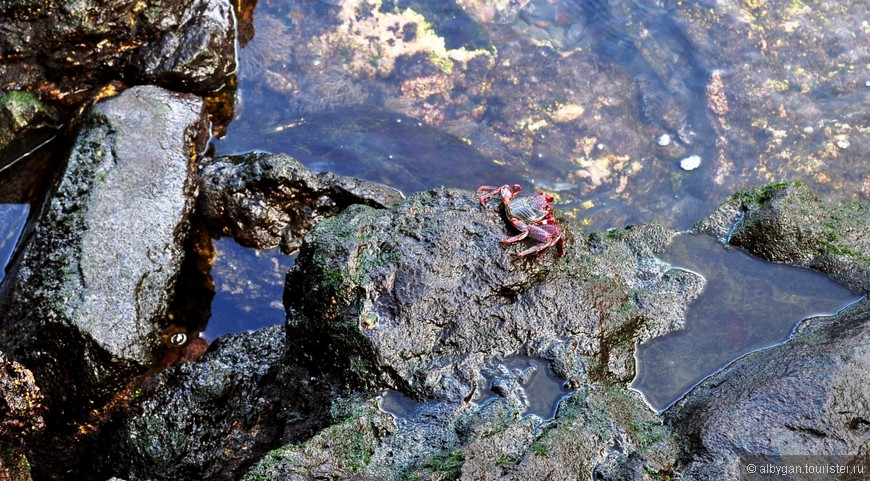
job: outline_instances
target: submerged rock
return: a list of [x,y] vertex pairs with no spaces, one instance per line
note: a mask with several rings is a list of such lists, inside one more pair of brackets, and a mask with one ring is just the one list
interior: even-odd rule
[[154,362],[154,352],[160,343],[159,330],[165,318],[183,254],[182,245],[193,203],[192,153],[202,148],[206,126],[201,99],[152,87],[138,87],[96,105],[88,115],[62,175],[7,280],[3,294],[0,345],[14,359],[33,371],[55,416],[66,410],[70,415],[101,402]]
[[200,166],[200,194],[198,199],[199,211],[212,232],[222,235],[230,235],[243,245],[259,248],[280,247],[286,253],[297,250],[305,233],[323,219],[336,214],[351,204],[362,204],[374,207],[385,207],[398,203],[403,198],[400,192],[384,186],[348,177],[338,176],[329,172],[315,173],[288,155],[257,152],[243,155],[206,159]]
[[285,349],[283,326],[273,326],[253,333],[227,335],[217,340],[203,357],[162,372],[142,386],[123,417],[104,428],[109,434],[100,450],[103,457],[100,472],[129,479],[175,480],[195,479],[236,480],[241,469],[282,443],[295,442],[308,438],[325,424],[331,393],[330,385],[307,376],[304,370],[282,361]]

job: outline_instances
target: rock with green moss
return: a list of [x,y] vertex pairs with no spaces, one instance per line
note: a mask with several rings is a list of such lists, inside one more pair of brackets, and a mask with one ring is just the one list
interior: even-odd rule
[[837,206],[826,205],[802,182],[779,182],[738,192],[721,205],[717,212],[698,225],[699,229],[727,239],[729,243],[746,249],[753,254],[768,260],[817,269],[856,292],[870,293],[870,205],[861,201]]
[[[804,320],[796,329],[791,339],[780,345],[747,355],[697,386],[682,400],[665,412],[666,422],[681,437],[684,451],[678,469],[686,480],[735,479],[740,476],[740,456],[746,454],[777,456],[783,454],[823,456],[862,453],[870,440],[867,428],[866,406],[870,404],[870,391],[861,380],[870,360],[870,352],[865,348],[870,334],[870,305],[864,300],[834,316]],[[738,192],[721,205],[716,212],[695,227],[700,230],[716,235],[769,260],[818,269],[857,292],[866,294],[870,285],[868,230],[870,207],[862,202],[834,207],[824,204],[802,182],[778,182]]]
[[793,338],[785,344],[752,354],[741,359],[695,388],[688,397],[666,412],[667,422],[681,437],[686,448],[681,464],[683,479],[704,480],[735,479],[740,478],[740,456],[746,454],[776,456],[784,454],[822,456],[865,455],[870,438],[868,407],[870,403],[870,386],[864,380],[870,364],[870,305],[866,300],[834,317],[811,319],[800,326]]
[[616,386],[596,386],[577,392],[563,402],[555,420],[540,433],[517,461],[516,466],[505,472],[505,480],[539,479],[551,472],[553,479],[583,479],[632,480],[664,478],[672,474],[679,449],[678,439],[666,425],[633,393]]
[[[675,233],[658,226],[639,226],[586,237],[567,223],[562,226],[568,243],[563,259],[552,250],[535,259],[515,257],[520,247],[498,242],[512,233],[497,202],[482,206],[474,193],[446,188],[422,192],[387,210],[354,205],[335,217],[323,221],[307,234],[294,269],[288,274],[285,300],[288,311],[288,355],[316,371],[338,374],[349,389],[392,388],[425,403],[384,431],[360,466],[322,454],[339,425],[322,432],[316,444],[288,448],[280,456],[264,459],[249,479],[279,479],[292,473],[302,479],[321,475],[326,479],[534,479],[554,470],[564,479],[588,479],[594,470],[616,479],[623,475],[637,477],[646,472],[669,473],[676,453],[673,438],[638,396],[624,386],[634,376],[634,343],[680,327],[687,304],[703,289],[704,281],[694,274],[675,270],[655,258]],[[578,389],[551,422],[525,412],[521,384],[482,406],[469,401],[484,388],[483,369],[515,353],[546,358],[556,373]],[[370,437],[358,429],[374,430],[369,418],[355,425],[347,444]],[[613,453],[601,451],[602,442],[617,447]],[[318,465],[330,466],[327,471],[316,471]]]
[[11,91],[0,97],[0,171],[16,160],[52,137],[58,131],[60,120],[59,114],[53,107],[40,101],[36,95],[23,91]]
[[[640,227],[606,237],[596,236],[588,246],[583,234],[563,225],[568,242],[566,257],[557,259],[553,248],[538,258],[517,258],[518,246],[499,243],[512,232],[495,202],[483,207],[473,192],[441,189],[419,193],[391,209],[379,210],[358,205],[320,223],[306,238],[294,269],[288,274],[286,293],[291,354],[319,369],[340,373],[349,385],[359,388],[384,387],[397,389],[419,399],[461,400],[470,396],[486,362],[516,353],[549,358],[562,376],[580,385],[590,376],[633,378],[633,343],[681,326],[682,312],[703,286],[701,279],[690,273],[695,282],[677,281],[666,264],[654,260],[653,253],[664,248],[673,232],[654,226]],[[644,301],[652,291],[658,294],[659,303]]]
[[141,387],[123,416],[118,416],[102,430],[106,433],[96,456],[99,460],[88,468],[95,472],[131,479],[177,480],[192,479],[237,480],[248,465],[282,443],[299,442],[309,438],[327,424],[329,413],[329,399],[333,394],[328,380],[311,378],[305,371],[284,361],[284,326],[272,326],[252,333],[231,334],[218,339],[202,357],[162,372]]
[[[482,206],[471,192],[443,189],[423,192],[388,210],[354,206],[310,231],[287,283],[289,354],[314,369],[338,373],[350,389],[394,388],[422,402],[411,414],[397,419],[374,446],[368,443],[350,472],[347,459],[323,474],[324,479],[564,479],[671,479],[685,475],[699,479],[724,479],[740,452],[777,453],[818,432],[825,435],[805,444],[822,452],[853,451],[867,443],[862,408],[869,394],[854,382],[867,357],[861,348],[867,307],[841,314],[835,321],[809,321],[785,345],[747,356],[696,389],[661,417],[625,386],[634,374],[634,343],[681,326],[686,306],[704,286],[704,281],[690,272],[676,270],[656,259],[674,233],[658,226],[635,226],[586,236],[563,224],[569,242],[563,259],[548,251],[538,259],[519,259],[512,255],[519,247],[497,242],[511,233],[497,207]],[[846,210],[828,209],[800,184],[774,184],[735,195],[697,229],[723,237],[741,239],[741,226],[756,234],[759,248],[784,236],[769,252],[793,253],[779,260],[801,265],[804,251],[841,255],[824,244],[800,243],[802,228],[832,221],[849,233],[847,247],[860,250],[862,224]],[[516,352],[541,357],[575,389],[550,421],[526,413],[511,392],[481,405],[473,402],[483,366]],[[264,479],[277,479],[290,472],[310,480],[326,455],[288,447],[290,455],[268,460],[271,471],[251,471]],[[355,437],[369,440],[376,429],[366,420],[366,434]],[[795,206],[810,205],[818,219]],[[746,214],[732,232],[733,221],[742,211]],[[823,409],[811,415],[807,410],[822,405]],[[752,413],[766,412],[764,420]]]
[[372,399],[356,405],[353,410],[334,424],[300,445],[290,445],[274,450],[261,459],[242,479],[249,481],[274,480],[296,480],[319,479],[329,480],[352,479],[383,479],[372,477],[365,472],[374,453],[384,438],[396,430],[396,424],[391,415],[379,410],[376,400]]
[[32,370],[46,397],[49,413],[65,419],[54,419],[56,428],[102,403],[155,362],[170,301],[181,266],[185,238],[193,208],[193,152],[201,151],[208,132],[202,101],[194,96],[172,93],[156,87],[134,87],[115,97],[99,103],[87,114],[64,171],[52,191],[6,280],[0,306],[0,344],[9,356]]
[[377,398],[356,401],[353,409],[315,437],[300,445],[288,445],[265,456],[244,476],[246,480],[321,479],[406,480],[513,480],[544,479],[548,474],[558,479],[589,479],[594,475],[601,479],[665,479],[672,474],[678,451],[677,439],[669,428],[633,394],[623,388],[598,386],[581,389],[563,401],[554,419],[546,422],[536,415],[523,415],[524,406],[499,398],[479,406],[472,404],[430,403],[419,406],[412,415],[397,419],[377,409]]

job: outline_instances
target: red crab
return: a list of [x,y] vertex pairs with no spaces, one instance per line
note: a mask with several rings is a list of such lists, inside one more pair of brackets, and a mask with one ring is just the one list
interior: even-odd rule
[[517,256],[521,257],[534,253],[539,257],[547,248],[556,245],[558,257],[564,256],[564,241],[560,230],[552,214],[552,205],[553,197],[539,191],[531,195],[517,197],[523,188],[515,183],[512,187],[506,184],[500,187],[480,186],[477,190],[481,204],[485,205],[486,200],[491,197],[500,194],[505,208],[505,214],[512,225],[519,230],[521,234],[501,240],[502,243],[513,243],[529,237],[536,240],[540,243],[518,253]]

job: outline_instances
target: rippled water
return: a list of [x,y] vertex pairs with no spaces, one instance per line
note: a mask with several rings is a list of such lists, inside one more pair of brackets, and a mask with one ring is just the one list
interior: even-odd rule
[[809,317],[833,314],[858,299],[846,289],[816,271],[762,261],[736,248],[722,245],[711,236],[684,234],[675,237],[662,259],[674,267],[689,270],[703,276],[707,283],[702,293],[689,307],[684,329],[651,340],[638,346],[636,353],[637,373],[631,387],[639,391],[653,409],[660,412],[678,400],[700,381],[746,353],[783,342],[789,337],[798,322]]

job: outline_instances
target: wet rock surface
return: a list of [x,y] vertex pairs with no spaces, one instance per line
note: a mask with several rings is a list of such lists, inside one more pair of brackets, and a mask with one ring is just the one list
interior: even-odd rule
[[866,455],[870,435],[867,406],[870,401],[870,389],[863,378],[870,364],[870,351],[867,347],[870,336],[870,307],[866,300],[831,319],[814,319],[804,323],[789,343],[748,356],[700,385],[683,401],[666,414],[668,424],[683,437],[683,444],[689,448],[683,471],[683,479],[702,480],[735,479],[740,475],[738,463],[740,455]]
[[482,406],[439,403],[425,405],[411,417],[397,419],[378,409],[376,399],[356,400],[332,425],[301,445],[287,445],[268,454],[248,472],[243,479],[327,479],[397,480],[406,479],[523,480],[545,478],[548,474],[558,479],[590,479],[595,472],[596,479],[645,479],[643,473],[669,473],[676,452],[674,439],[658,419],[632,396],[618,389],[583,389],[564,401],[554,422],[545,423],[537,416],[521,416],[524,406],[506,399],[498,399]]
[[[562,260],[547,251],[538,259],[517,259],[518,246],[499,243],[511,233],[496,203],[484,206],[468,191],[441,189],[417,194],[390,210],[377,210],[357,205],[318,225],[306,239],[294,269],[288,276],[285,296],[291,349],[303,359],[317,353],[316,365],[342,373],[352,385],[394,388],[420,399],[440,398],[457,401],[472,395],[475,373],[482,370],[485,359],[519,353],[555,360],[557,373],[569,380],[581,381],[593,373],[621,378],[632,375],[630,351],[615,346],[678,328],[682,311],[703,285],[699,278],[686,272],[674,272],[651,256],[666,245],[673,232],[652,225],[592,238],[588,247],[581,233],[566,233],[575,237]],[[669,304],[666,310],[644,300],[654,291],[658,302]]]
[[716,212],[698,225],[699,229],[723,238],[727,237],[731,244],[745,248],[751,253],[767,260],[817,269],[858,293],[870,293],[870,206],[862,202],[855,202],[833,206],[824,204],[806,185],[800,182],[770,184],[737,193],[722,204]]
[[37,90],[67,106],[73,106],[90,97],[90,90],[112,80],[146,78],[173,72],[172,76],[157,80],[182,81],[186,87],[198,93],[206,93],[220,86],[227,74],[235,70],[234,24],[230,3],[225,0],[169,0],[140,5],[128,0],[103,0],[91,2],[56,2],[37,0],[32,2],[5,2],[0,5],[0,29],[3,33],[0,50],[4,55],[0,68],[7,85],[17,85],[16,89]]
[[[666,421],[682,439],[686,455],[682,462],[683,479],[705,480],[737,478],[740,474],[738,462],[741,455],[825,455],[866,454],[870,433],[866,428],[870,391],[861,379],[870,361],[870,353],[866,348],[870,327],[870,306],[865,299],[834,316],[804,320],[788,342],[746,356],[693,389],[686,398],[664,413]],[[867,271],[868,207],[864,202],[835,207],[824,204],[803,183],[776,183],[736,193],[705,221],[699,223],[698,228],[725,237],[730,233],[730,242],[770,260],[818,269],[857,292],[866,294],[870,276]]]
[[10,360],[0,352],[0,447],[0,479],[24,480],[30,478],[30,468],[26,453],[25,442],[40,434],[45,427],[43,417],[44,410],[42,393],[36,384],[32,373],[20,364]]
[[[538,259],[517,259],[518,246],[498,243],[510,232],[497,204],[482,206],[473,192],[439,189],[416,194],[394,208],[378,210],[356,205],[309,231],[293,270],[288,274],[285,300],[288,310],[288,355],[315,370],[338,373],[350,389],[393,388],[424,402],[410,417],[395,419],[366,408],[302,445],[285,447],[264,458],[248,475],[270,479],[404,479],[415,476],[424,479],[532,479],[556,471],[569,479],[588,478],[595,470],[615,479],[644,469],[666,474],[671,469],[677,448],[668,430],[625,385],[633,375],[633,342],[678,328],[685,307],[704,285],[695,274],[674,270],[654,259],[654,253],[664,248],[673,232],[654,226],[642,226],[587,238],[567,225],[562,226],[572,239],[563,259],[548,251]],[[497,396],[480,405],[470,401],[483,383],[485,368],[514,353],[543,357],[576,391],[563,401],[553,421],[547,423],[538,415],[525,415],[527,394],[512,376],[498,376],[502,382],[492,390]],[[588,447],[587,456],[572,455],[577,462],[566,465],[564,457],[580,444]],[[605,456],[601,448],[602,439],[620,448]],[[324,446],[329,446],[332,454],[326,462]],[[375,397],[360,402],[371,406]]]
[[201,149],[205,127],[201,101],[194,97],[176,94],[154,87],[138,87],[96,105],[85,121],[66,168],[53,191],[4,288],[0,342],[9,356],[32,370],[56,416],[68,409],[71,414],[93,402],[98,404],[155,361],[154,352],[160,343],[159,330],[164,321],[183,253],[182,247],[193,202],[192,152]]
[[229,0],[165,0],[143,4],[128,0],[103,0],[79,2],[60,2],[37,0],[25,2],[0,2],[0,138],[1,170],[9,158],[14,159],[37,147],[72,119],[78,120],[76,111],[95,99],[106,95],[100,91],[110,84],[116,89],[126,84],[153,83],[167,88],[205,95],[231,82],[236,68],[235,35],[235,17]]
[[[289,354],[298,358],[314,357],[325,370],[344,373],[345,384],[360,387],[388,386],[425,401],[405,416],[394,418],[374,409],[377,398],[361,399],[359,411],[298,446],[286,446],[261,459],[245,479],[536,479],[549,475],[564,479],[649,479],[651,474],[688,479],[730,479],[739,453],[792,453],[833,453],[858,451],[866,443],[865,390],[858,380],[864,362],[863,333],[867,318],[866,302],[833,318],[806,320],[793,339],[783,345],[748,356],[700,386],[662,416],[655,415],[625,386],[635,339],[678,326],[682,315],[675,311],[704,285],[692,274],[660,266],[652,257],[670,237],[667,231],[648,226],[590,235],[588,244],[576,241],[559,262],[548,253],[540,259],[523,261],[511,258],[512,247],[496,243],[507,232],[496,210],[481,207],[474,196],[465,191],[437,190],[418,194],[392,209],[378,211],[358,206],[322,223],[309,234],[287,284]],[[561,402],[555,418],[547,423],[537,416],[523,416],[525,392],[521,390],[523,371],[503,376],[492,400],[480,405],[468,402],[480,359],[503,356],[508,348],[544,357],[576,390]],[[552,328],[539,320],[551,315],[570,328],[573,311],[524,317],[537,302],[559,310],[559,295],[540,295],[557,280],[571,293],[571,300],[602,316],[611,330],[602,335],[595,327],[563,333],[569,342],[550,346],[516,326],[533,324],[542,336]],[[740,211],[727,204],[698,227],[714,234]],[[608,287],[614,290],[636,289],[628,305],[607,302]],[[780,194],[782,210],[799,210],[804,196]],[[488,329],[487,316],[512,303],[511,316],[501,315],[497,328]],[[861,225],[861,206],[839,218],[843,226]],[[780,229],[784,245],[799,242],[800,229]],[[477,249],[484,253],[475,264],[489,268],[464,270],[461,261],[472,258]],[[846,236],[840,248],[860,249],[861,236]],[[477,294],[474,289],[498,285],[502,296]],[[413,244],[423,244],[426,253],[394,254]],[[623,309],[633,310],[631,328],[618,323]],[[417,282],[406,283],[402,270],[413,265]],[[786,187],[772,183],[757,192],[777,193]],[[466,328],[454,317],[473,320],[473,327]],[[454,292],[462,301],[438,301]],[[450,278],[462,278],[462,285],[449,283]],[[300,287],[303,274],[310,287]]]
[[[498,243],[513,232],[494,203],[482,208],[470,191],[429,190],[389,209],[345,205],[374,197],[347,187],[349,178],[312,189],[347,188],[356,198],[311,196],[308,215],[329,217],[307,235],[297,268],[286,278],[287,342],[280,327],[222,338],[202,357],[179,364],[136,387],[137,375],[154,357],[191,204],[194,140],[161,143],[180,155],[175,173],[147,170],[155,130],[177,128],[191,135],[204,129],[196,100],[147,88],[97,106],[64,176],[4,286],[0,347],[25,365],[7,370],[16,389],[45,379],[49,436],[26,439],[38,478],[235,479],[259,456],[247,479],[728,479],[740,453],[866,453],[868,418],[866,301],[833,318],[807,320],[788,343],[743,358],[700,386],[662,416],[654,415],[626,385],[634,373],[634,343],[681,327],[684,309],[704,286],[702,278],[655,261],[673,231],[646,225],[584,236],[560,218],[570,240],[566,258],[515,259],[519,246]],[[294,25],[268,17],[257,28],[267,47],[255,55],[267,89],[294,93],[289,109],[324,119],[376,99],[386,121],[441,128],[489,173],[489,159],[507,159],[513,175],[538,178],[569,196],[589,196],[615,207],[573,205],[571,213],[600,225],[621,225],[670,213],[693,222],[703,214],[694,192],[725,191],[763,179],[804,175],[831,198],[870,196],[867,180],[855,194],[853,178],[865,175],[859,147],[867,138],[861,35],[867,6],[859,2],[752,2],[684,3],[650,11],[653,19],[673,18],[679,30],[658,32],[642,15],[662,2],[587,2],[603,8],[604,42],[583,44],[583,29],[595,29],[576,2],[460,2],[480,24],[463,44],[445,45],[430,19],[400,5],[333,0],[293,3],[284,14]],[[200,93],[223,85],[231,65],[231,13],[227,3],[196,0],[167,3],[56,2],[0,2],[0,88],[72,111],[109,80],[164,82]],[[803,186],[790,183],[737,193],[699,227],[769,260],[819,269],[859,293],[868,293],[867,204],[826,206]],[[219,231],[254,244],[295,248],[312,225],[295,218],[284,179],[308,178],[275,155],[217,159],[202,169],[219,180],[200,206]],[[525,413],[523,376],[502,376],[490,401],[475,403],[484,370],[516,353],[543,358],[574,389],[550,422]],[[41,410],[28,394],[0,423],[0,436],[39,427]],[[394,388],[421,402],[403,418],[381,411],[372,389]],[[107,105],[126,102],[114,126],[157,118],[149,128],[109,128]],[[695,150],[693,142],[704,150],[700,169],[688,175],[675,166]],[[57,430],[85,406],[97,413],[70,433]],[[35,133],[55,124],[49,108],[24,123]],[[701,44],[720,65],[695,64],[693,47]],[[156,207],[129,193],[132,186],[162,199]],[[400,131],[368,129],[356,137],[386,139]],[[272,133],[294,124],[273,108]],[[17,466],[26,480],[28,459],[3,457],[3,466]],[[98,444],[68,445],[95,428]],[[119,403],[101,412],[101,404],[112,395]],[[288,58],[306,70],[287,72]],[[528,159],[546,159],[542,173]],[[0,400],[10,392],[0,375]],[[401,162],[382,162],[381,175]],[[168,196],[154,182],[174,185]],[[439,137],[430,150],[444,156]],[[330,375],[342,377],[338,396]],[[631,199],[641,213],[620,206]],[[324,17],[313,5],[330,6]]]
[[400,192],[384,186],[348,177],[338,176],[329,172],[315,173],[288,155],[255,152],[250,154],[206,159],[200,166],[199,195],[198,202],[199,212],[211,231],[219,235],[230,235],[243,245],[260,249],[280,246],[283,252],[289,253],[298,249],[305,233],[323,219],[334,215],[354,203],[378,208],[396,204],[403,198]]
[[160,85],[171,85],[175,88],[205,94],[225,86],[236,69],[235,54],[235,18],[232,5],[228,0],[192,0],[178,3],[184,5],[179,16],[160,18],[161,39],[145,46],[132,58],[131,65],[136,69],[137,75],[149,83]]
[[0,96],[0,160],[0,172],[12,163],[56,134],[60,126],[60,117],[58,112],[52,107],[43,103],[33,94],[20,91],[12,91]]
[[326,424],[332,390],[328,381],[309,377],[304,370],[285,362],[284,326],[274,326],[252,333],[224,336],[213,343],[205,355],[194,361],[183,363],[159,374],[141,386],[124,416],[103,428],[110,433],[101,449],[100,472],[128,479],[153,479],[157,480],[202,479],[229,480],[238,478],[241,469],[279,445],[309,438]]

